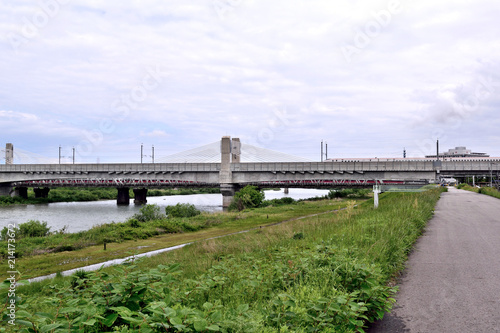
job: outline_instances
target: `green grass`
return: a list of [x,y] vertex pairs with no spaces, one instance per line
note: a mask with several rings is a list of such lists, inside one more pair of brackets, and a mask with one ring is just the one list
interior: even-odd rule
[[463,184],[459,184],[457,188],[482,194],[488,195],[500,199],[500,192],[498,189],[490,187],[480,187],[480,188],[469,186],[471,185]]
[[[134,227],[128,222],[103,224],[78,233],[62,233],[56,232],[48,236],[16,239],[16,266],[23,276],[36,277],[113,259],[126,257],[132,254],[145,252],[190,242],[196,240],[223,235],[256,227],[263,226],[319,212],[334,210],[346,205],[340,201],[328,200],[313,202],[299,202],[291,205],[261,208],[239,212],[217,213],[205,213],[189,218],[169,218],[137,223],[138,227]],[[0,241],[0,253],[5,259],[8,255],[7,241]],[[0,279],[6,278],[6,270],[1,270]],[[102,250],[104,242],[106,242],[107,251]]]
[[[394,289],[387,285],[404,267],[407,256],[431,217],[441,189],[418,193],[388,193],[380,195],[380,209],[374,209],[372,199],[355,207],[353,202],[349,202],[347,209],[334,213],[321,214],[241,234],[198,242],[183,249],[142,260],[133,265],[109,268],[73,279],[61,278],[51,281],[19,288],[20,328],[34,327],[44,332],[56,327],[64,331],[81,328],[84,332],[109,332],[115,329],[124,332],[185,332],[189,331],[238,332],[361,332],[368,322],[378,319],[392,306]],[[271,210],[258,211],[257,220],[273,216]],[[231,222],[245,224],[245,218]],[[249,210],[248,215],[257,213]],[[278,215],[287,213],[283,210]]]

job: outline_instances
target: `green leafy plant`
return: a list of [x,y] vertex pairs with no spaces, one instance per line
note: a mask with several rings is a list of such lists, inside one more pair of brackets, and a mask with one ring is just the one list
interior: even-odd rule
[[240,211],[244,209],[251,208],[255,208],[261,206],[262,203],[265,197],[264,191],[258,189],[256,186],[248,185],[242,189],[235,194],[232,202],[229,208],[231,210],[238,210]]
[[193,217],[201,214],[201,210],[200,212],[194,205],[185,203],[184,204],[180,203],[177,204],[173,206],[167,206],[165,209],[166,214],[168,218],[182,218]]
[[[14,228],[13,229],[16,235],[17,239],[26,238],[39,237],[43,237],[48,235],[50,231],[50,227],[47,227],[47,222],[41,222],[37,220],[31,220],[27,222],[19,224],[18,227]],[[8,230],[5,226],[0,233],[2,240],[5,240]]]
[[160,220],[166,217],[162,214],[159,206],[155,204],[148,204],[146,205],[145,205],[141,208],[139,213],[135,214],[134,213],[133,219],[135,219],[140,222],[145,222],[157,220]]

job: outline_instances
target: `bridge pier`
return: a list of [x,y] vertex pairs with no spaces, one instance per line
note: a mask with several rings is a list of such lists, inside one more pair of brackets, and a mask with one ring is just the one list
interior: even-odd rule
[[129,205],[130,203],[130,197],[129,188],[127,187],[120,187],[116,189],[118,190],[117,203],[119,205]]
[[48,198],[48,193],[49,195],[50,188],[44,187],[46,188],[34,188],[35,198]]
[[11,183],[0,183],[0,196],[11,196],[13,192],[13,187],[9,184]]
[[134,204],[137,204],[142,205],[147,203],[147,193],[148,189],[146,188],[143,188],[139,189],[133,189],[134,197]]
[[240,188],[238,185],[234,184],[222,184],[221,183],[220,188],[223,198],[223,208],[228,208],[229,206],[232,202],[235,194]]
[[14,193],[15,196],[18,196],[25,199],[28,199],[28,188],[26,187],[16,187]]

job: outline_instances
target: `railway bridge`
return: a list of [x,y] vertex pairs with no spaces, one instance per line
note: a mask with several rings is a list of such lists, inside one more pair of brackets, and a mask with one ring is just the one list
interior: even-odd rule
[[220,187],[223,197],[223,206],[228,206],[237,190],[247,185],[253,185],[263,188],[290,188],[299,187],[326,188],[369,187],[377,184],[394,185],[420,185],[439,182],[441,177],[498,173],[499,159],[490,158],[476,159],[431,160],[427,159],[339,159],[322,162],[260,162],[244,163],[240,162],[241,146],[239,139],[223,137],[220,143],[220,163],[159,163],[71,164],[10,164],[0,165],[0,195],[14,195],[27,196],[27,187],[34,187],[36,197],[46,197],[51,188],[68,186],[83,187],[116,187],[118,191],[117,204],[126,204],[130,203],[129,190],[133,189],[136,203],[145,203],[148,188],[180,187]]

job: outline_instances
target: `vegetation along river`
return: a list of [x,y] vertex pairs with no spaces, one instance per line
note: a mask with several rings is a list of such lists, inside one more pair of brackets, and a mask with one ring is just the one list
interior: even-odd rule
[[[65,227],[67,232],[76,232],[89,229],[95,225],[113,222],[122,222],[129,218],[140,210],[141,206],[134,205],[132,200],[130,206],[118,206],[115,200],[102,200],[104,201],[80,202],[66,202],[45,204],[27,205],[0,206],[0,229],[6,226],[10,223],[22,223],[32,220],[37,220],[43,222],[47,222],[47,226],[51,227],[50,231],[58,231]],[[187,203],[195,205],[197,209],[211,212],[222,211],[222,194],[195,194],[193,195],[181,195],[152,197],[148,197],[148,204],[156,204],[163,208],[169,205],[174,205],[178,203]],[[287,196],[297,200],[319,196],[323,196],[327,194],[329,190],[303,189],[291,189],[288,195],[284,194],[283,190],[277,191],[265,191],[265,199],[271,199],[280,198]]]

